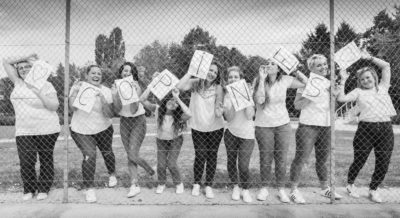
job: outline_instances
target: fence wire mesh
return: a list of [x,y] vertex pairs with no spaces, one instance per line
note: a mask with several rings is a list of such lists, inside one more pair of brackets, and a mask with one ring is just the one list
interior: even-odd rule
[[[70,10],[66,10],[69,0],[49,1],[6,1],[2,5],[2,28],[0,48],[3,55],[0,84],[0,163],[0,202],[36,202],[31,198],[53,202],[95,202],[107,204],[269,204],[292,203],[296,204],[398,202],[399,182],[397,169],[399,122],[396,112],[400,106],[398,93],[400,62],[400,4],[394,0],[378,1],[335,1],[332,8],[329,1],[180,1],[70,1]],[[334,30],[334,57],[330,51],[332,26]],[[335,107],[330,107],[331,93],[336,103]],[[331,73],[331,59],[337,62]],[[70,32],[68,41],[65,36],[66,28]],[[335,14],[334,20],[330,20],[330,12]],[[66,67],[65,56],[70,60]],[[63,93],[67,84],[69,92]]]

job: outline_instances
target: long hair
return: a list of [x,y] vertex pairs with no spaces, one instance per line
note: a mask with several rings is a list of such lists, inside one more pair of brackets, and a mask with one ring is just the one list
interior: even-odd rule
[[120,80],[122,77],[121,75],[124,68],[124,66],[130,66],[131,70],[131,75],[132,75],[134,80],[137,81],[138,81],[138,71],[136,66],[131,62],[124,62],[121,66],[118,71],[118,74],[117,75]]
[[[181,120],[181,115],[182,117],[183,112],[182,108],[178,105],[176,109],[172,111],[173,123],[172,125],[174,129],[174,135],[177,136],[179,132],[184,130],[186,127],[186,122]],[[158,118],[157,116],[158,122],[158,128],[161,128],[163,124],[165,115],[166,115],[167,109],[167,102],[172,99],[174,98],[170,92],[163,100],[162,98],[160,105],[158,109]]]
[[375,82],[375,87],[378,91],[379,78],[376,71],[373,67],[368,67],[370,66],[366,67],[365,67],[358,70],[356,76],[357,74],[357,87],[361,89],[366,89],[362,86],[361,81],[361,76],[365,73],[369,71],[374,78]]
[[[220,65],[218,61],[214,59],[211,64],[210,66],[213,65],[217,66],[217,76],[215,80],[211,82],[210,86],[214,85],[220,85],[221,83],[221,74],[220,69],[221,69]],[[193,84],[193,91],[198,92],[204,91],[205,87],[206,79],[200,79],[199,81]]]

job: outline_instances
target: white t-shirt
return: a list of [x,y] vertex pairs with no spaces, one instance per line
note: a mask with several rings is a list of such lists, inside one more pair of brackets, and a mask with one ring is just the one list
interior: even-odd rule
[[179,136],[182,135],[182,131],[179,131],[177,136],[176,136],[174,132],[173,121],[173,116],[171,115],[164,115],[164,120],[162,124],[161,128],[158,128],[158,110],[159,108],[158,105],[155,111],[155,114],[157,126],[157,137],[158,139],[167,140],[171,140]]
[[[52,134],[60,132],[61,128],[59,122],[59,118],[56,112],[46,109],[44,105],[37,95],[30,89],[26,85],[23,81],[18,79],[15,83],[15,87],[10,95],[10,99],[13,105],[15,112],[15,117],[16,121],[15,125],[16,131],[15,136],[29,135],[43,135]],[[56,94],[56,90],[54,88],[52,84],[46,81],[44,85],[40,91],[45,95],[52,94]]]
[[[326,127],[330,126],[330,94],[328,90],[324,89],[321,94],[321,99],[324,99],[322,100],[323,101],[317,102],[312,101],[305,106],[301,111],[299,119],[299,121],[301,124],[317,126],[322,126]],[[304,88],[300,88],[296,90],[298,94],[302,94],[304,90]]]
[[255,126],[264,127],[275,127],[283,125],[289,123],[290,121],[289,115],[286,106],[286,96],[287,90],[291,85],[294,78],[290,76],[283,75],[281,79],[276,81],[270,88],[268,94],[269,92],[269,102],[264,107],[261,105],[257,105],[255,120]]
[[143,103],[138,102],[139,106],[138,104],[138,109],[135,114],[132,114],[131,110],[130,112],[130,105],[123,105],[121,111],[119,113],[120,116],[127,117],[137,117],[137,116],[145,114],[145,110],[142,104]]
[[188,123],[188,126],[198,131],[204,132],[208,132],[215,131],[219,129],[223,128],[223,117],[216,117],[215,112],[216,90],[216,84],[205,90],[200,92],[192,91],[191,96],[190,103],[189,107],[192,113],[192,116]]
[[[229,122],[227,122],[227,126],[226,127],[234,136],[245,139],[254,139],[255,137],[255,130],[254,123],[253,119],[248,119],[245,112],[246,109],[243,109],[239,111],[236,111],[233,119]],[[226,93],[224,100],[224,107],[228,108],[233,107],[230,97],[229,93]]]
[[396,112],[393,106],[393,104],[388,92],[389,87],[379,84],[378,86],[379,90],[373,89],[369,89],[369,90],[357,88],[351,91],[348,95],[352,101],[356,101],[360,111],[359,121],[372,122],[384,122],[391,121],[391,117],[396,115]]
[[[101,101],[99,96],[96,96],[96,100],[92,109],[90,113],[88,113],[82,110],[78,109],[74,111],[71,122],[71,128],[74,132],[87,135],[91,135],[96,134],[107,129],[112,123],[112,118],[107,118],[103,115],[102,110],[102,106]],[[107,103],[111,104],[113,102],[112,97],[111,90],[104,86],[102,84],[100,90],[106,99]],[[73,93],[71,91],[70,95]]]

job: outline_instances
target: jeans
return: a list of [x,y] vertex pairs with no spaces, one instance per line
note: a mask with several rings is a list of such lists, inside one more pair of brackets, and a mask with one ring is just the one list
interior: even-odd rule
[[83,155],[82,168],[83,184],[83,188],[90,188],[94,186],[94,177],[96,166],[96,146],[98,147],[104,159],[105,163],[107,169],[109,174],[115,174],[115,158],[114,154],[112,150],[113,130],[113,126],[111,126],[103,131],[96,134],[90,135],[86,135],[78,133],[71,131],[71,136],[82,153]]
[[155,173],[151,166],[143,159],[139,155],[139,151],[141,147],[143,141],[145,137],[147,127],[146,126],[146,120],[144,114],[136,117],[120,117],[120,129],[121,139],[125,149],[127,153],[128,161],[128,168],[131,180],[131,184],[136,184],[138,181],[138,171],[137,167],[138,165],[145,169],[145,171],[151,175],[154,175]]
[[328,160],[330,152],[331,142],[330,144],[331,135],[330,131],[331,129],[330,127],[316,126],[300,124],[296,132],[296,150],[295,157],[291,165],[290,172],[290,181],[294,187],[297,187],[299,183],[301,172],[311,153],[315,145],[315,151],[316,163],[315,165],[318,178],[322,186],[327,186],[328,176]]
[[[255,142],[254,139],[245,139],[234,136],[227,128],[224,135],[224,140],[227,152],[227,168],[230,179],[233,184],[238,184],[241,188],[245,189],[249,189],[250,184],[250,178],[249,165],[252,152],[253,151]],[[239,173],[240,183],[238,180],[238,172]]]
[[371,190],[376,190],[381,183],[384,179],[389,167],[391,157],[394,145],[394,137],[393,128],[391,122],[379,122],[375,123],[371,122],[364,122],[360,121],[358,125],[357,131],[356,131],[353,143],[354,153],[354,160],[350,167],[348,174],[348,183],[353,184],[360,171],[365,164],[369,156],[370,152],[374,149],[375,157],[375,167],[374,172],[372,176],[372,180],[369,186]]
[[206,180],[204,184],[207,186],[212,186],[216,170],[217,164],[217,156],[220,142],[223,136],[224,128],[210,132],[202,132],[192,129],[192,138],[194,146],[195,151],[194,170],[194,184],[200,184],[204,169],[204,165],[206,165]]
[[264,187],[271,182],[271,175],[272,161],[275,160],[275,174],[277,185],[277,187],[284,187],[286,174],[287,157],[288,149],[290,142],[290,136],[292,131],[290,124],[286,124],[281,126],[275,127],[256,127],[255,134],[257,142],[259,147],[260,155],[260,166],[261,182]]
[[[53,153],[56,141],[58,137],[59,133],[53,133],[55,134],[43,135],[21,136],[17,136],[16,140],[18,155],[20,162],[20,171],[22,179],[23,184],[24,194],[29,193],[35,194],[36,190],[40,193],[48,193],[50,189],[53,182],[54,174],[54,166]],[[38,180],[35,168],[37,160],[37,155],[39,156],[40,166],[39,177]]]
[[157,166],[158,182],[162,185],[166,183],[166,173],[167,167],[171,174],[174,184],[176,185],[181,183],[181,177],[177,163],[177,161],[183,142],[183,137],[182,135],[172,140],[166,140],[156,139],[157,147]]

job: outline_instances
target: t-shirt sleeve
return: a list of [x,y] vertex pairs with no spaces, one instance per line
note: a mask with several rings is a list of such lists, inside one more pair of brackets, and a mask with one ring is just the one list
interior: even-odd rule
[[285,75],[283,75],[282,79],[286,87],[289,88],[291,85],[294,79],[294,77]]
[[302,94],[303,93],[305,88],[298,88],[296,92],[298,94]]
[[56,94],[57,92],[54,87],[50,82],[46,82],[42,88],[42,91],[44,95],[54,94],[54,93]]

